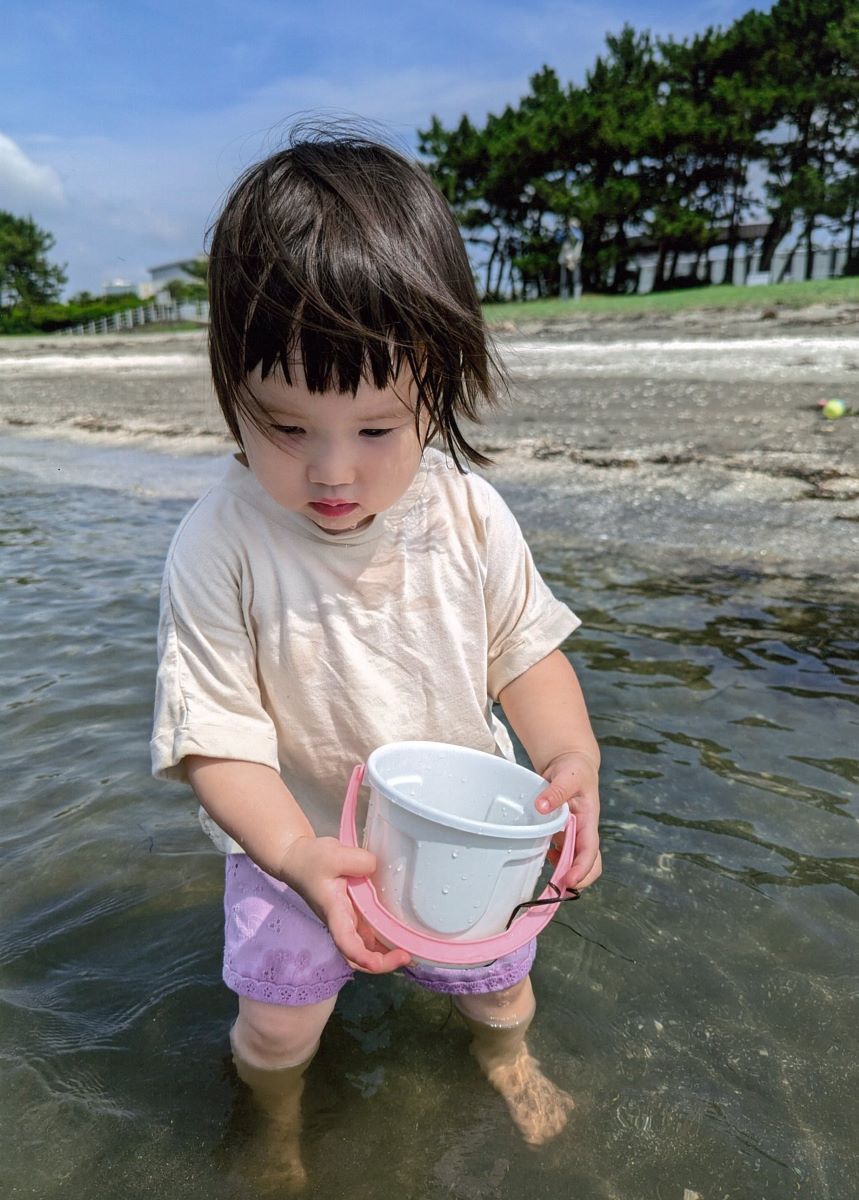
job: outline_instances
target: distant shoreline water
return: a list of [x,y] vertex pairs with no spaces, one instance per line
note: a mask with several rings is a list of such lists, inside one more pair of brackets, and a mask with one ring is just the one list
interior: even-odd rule
[[[852,382],[859,369],[859,336],[821,336],[812,338],[796,335],[781,335],[764,338],[687,337],[586,340],[509,338],[503,345],[503,359],[513,376],[544,377],[555,375],[646,377],[672,375],[687,379],[710,378],[715,372],[724,380],[754,377],[789,380],[842,377]],[[89,352],[82,346],[73,354],[54,352],[5,355],[0,343],[0,380],[26,376],[121,372],[125,375],[140,376],[208,372],[207,360],[201,355],[175,350],[164,352],[153,347],[149,353],[130,353],[120,344],[113,353],[100,346]]]

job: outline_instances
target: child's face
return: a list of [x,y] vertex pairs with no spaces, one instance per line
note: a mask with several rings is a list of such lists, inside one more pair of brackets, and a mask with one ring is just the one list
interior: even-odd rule
[[292,370],[294,382],[288,386],[279,370],[261,381],[258,369],[248,377],[247,385],[264,412],[269,437],[242,416],[238,417],[249,467],[266,492],[286,509],[304,514],[329,533],[343,533],[367,525],[375,515],[396,504],[415,478],[421,458],[421,443],[415,429],[411,395],[406,384],[381,391],[363,381],[355,397],[337,393],[309,394],[300,365]]

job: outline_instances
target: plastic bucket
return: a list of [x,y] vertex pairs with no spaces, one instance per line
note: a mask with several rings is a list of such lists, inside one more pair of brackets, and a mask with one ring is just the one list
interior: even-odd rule
[[377,856],[378,863],[373,882],[381,904],[403,923],[423,932],[453,940],[480,939],[503,932],[516,906],[532,898],[552,837],[564,829],[569,814],[566,805],[548,814],[538,813],[533,802],[547,786],[543,777],[504,758],[471,749],[439,743],[414,741],[388,744],[373,751],[367,761],[366,781],[371,789],[363,844]]

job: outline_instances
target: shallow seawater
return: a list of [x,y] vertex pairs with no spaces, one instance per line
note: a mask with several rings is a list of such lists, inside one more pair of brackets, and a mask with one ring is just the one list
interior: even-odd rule
[[[669,575],[610,552],[540,540],[536,555],[545,575],[585,622],[566,644],[582,680],[603,748],[604,874],[598,885],[564,908],[542,937],[533,977],[540,1007],[530,1042],[548,1075],[571,1092],[578,1104],[566,1133],[540,1152],[524,1146],[467,1052],[467,1035],[445,998],[426,994],[401,977],[361,978],[346,988],[309,1076],[305,1101],[307,1196],[625,1200],[683,1200],[685,1189],[707,1200],[821,1200],[855,1195],[855,1138],[859,845],[857,779],[859,609],[854,602],[745,571],[679,569]],[[0,473],[3,712],[3,920],[0,931],[4,1195],[110,1200],[118,1196],[234,1198],[252,1195],[229,1171],[229,1147],[242,1123],[242,1099],[229,1067],[226,1037],[234,1002],[220,981],[222,863],[198,829],[191,793],[149,779],[148,750],[159,578],[167,543],[188,501],[124,492],[112,467],[110,488],[61,483],[8,469]]]

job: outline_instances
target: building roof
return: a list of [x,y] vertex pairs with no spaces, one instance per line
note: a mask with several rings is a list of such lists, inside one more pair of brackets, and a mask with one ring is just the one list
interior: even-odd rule
[[146,268],[150,273],[161,271],[173,268],[184,269],[186,264],[190,262],[205,261],[208,256],[204,254],[192,255],[176,261],[161,264]]

